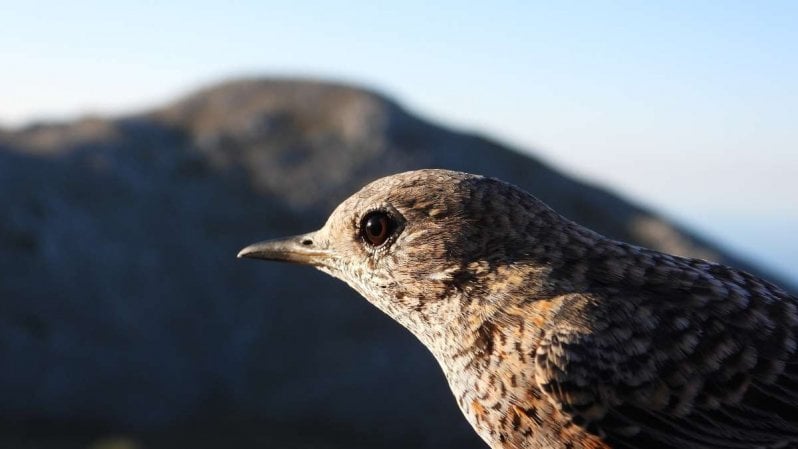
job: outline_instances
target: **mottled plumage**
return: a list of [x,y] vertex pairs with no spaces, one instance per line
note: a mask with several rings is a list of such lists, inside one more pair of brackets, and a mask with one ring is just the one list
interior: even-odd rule
[[311,264],[344,281],[418,337],[439,362],[461,409],[478,434],[493,448],[627,448],[798,448],[798,359],[796,355],[797,299],[773,284],[739,270],[701,260],[678,257],[614,241],[567,220],[530,195],[513,186],[494,179],[443,170],[420,170],[387,177],[373,182],[338,206],[321,230],[289,239],[265,242],[243,249],[240,256]]

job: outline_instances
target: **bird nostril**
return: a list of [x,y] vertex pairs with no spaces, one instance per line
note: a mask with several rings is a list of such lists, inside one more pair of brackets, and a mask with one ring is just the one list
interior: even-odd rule
[[314,242],[310,239],[305,239],[300,243],[305,246],[311,246],[313,243]]

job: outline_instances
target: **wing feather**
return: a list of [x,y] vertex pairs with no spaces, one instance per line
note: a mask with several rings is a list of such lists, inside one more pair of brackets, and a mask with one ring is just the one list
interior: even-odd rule
[[798,359],[796,355],[797,313],[798,300],[776,287],[746,273],[700,261],[690,261],[691,266],[670,265],[671,282],[659,281],[633,291],[625,289],[622,282],[594,288],[570,302],[588,318],[574,324],[573,320],[554,320],[560,324],[548,329],[537,348],[535,360],[535,377],[539,387],[557,407],[577,425],[603,438],[617,448],[798,448]]

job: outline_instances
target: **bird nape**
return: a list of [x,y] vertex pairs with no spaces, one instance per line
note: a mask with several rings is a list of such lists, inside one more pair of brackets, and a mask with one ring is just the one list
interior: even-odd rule
[[492,448],[629,448],[798,448],[798,359],[796,355],[797,299],[775,285],[740,270],[702,260],[677,257],[611,240],[564,218],[531,195],[497,179],[443,170],[420,170],[389,176],[372,182],[338,206],[320,230],[295,237],[258,243],[244,248],[238,256],[311,265],[346,282],[369,301],[411,331],[433,353],[443,369],[462,412],[476,431]]

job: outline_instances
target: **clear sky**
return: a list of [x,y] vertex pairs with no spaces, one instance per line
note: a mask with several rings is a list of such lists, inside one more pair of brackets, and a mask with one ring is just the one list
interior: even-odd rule
[[356,2],[174,1],[0,2],[0,126],[16,126],[41,118],[66,118],[88,113],[119,113],[161,104],[197,87],[236,75],[304,75],[363,83],[388,93],[416,112],[450,126],[477,130],[537,154],[563,170],[585,177],[658,209],[731,246],[798,278],[798,2],[719,1],[715,2],[475,2],[453,1]]

